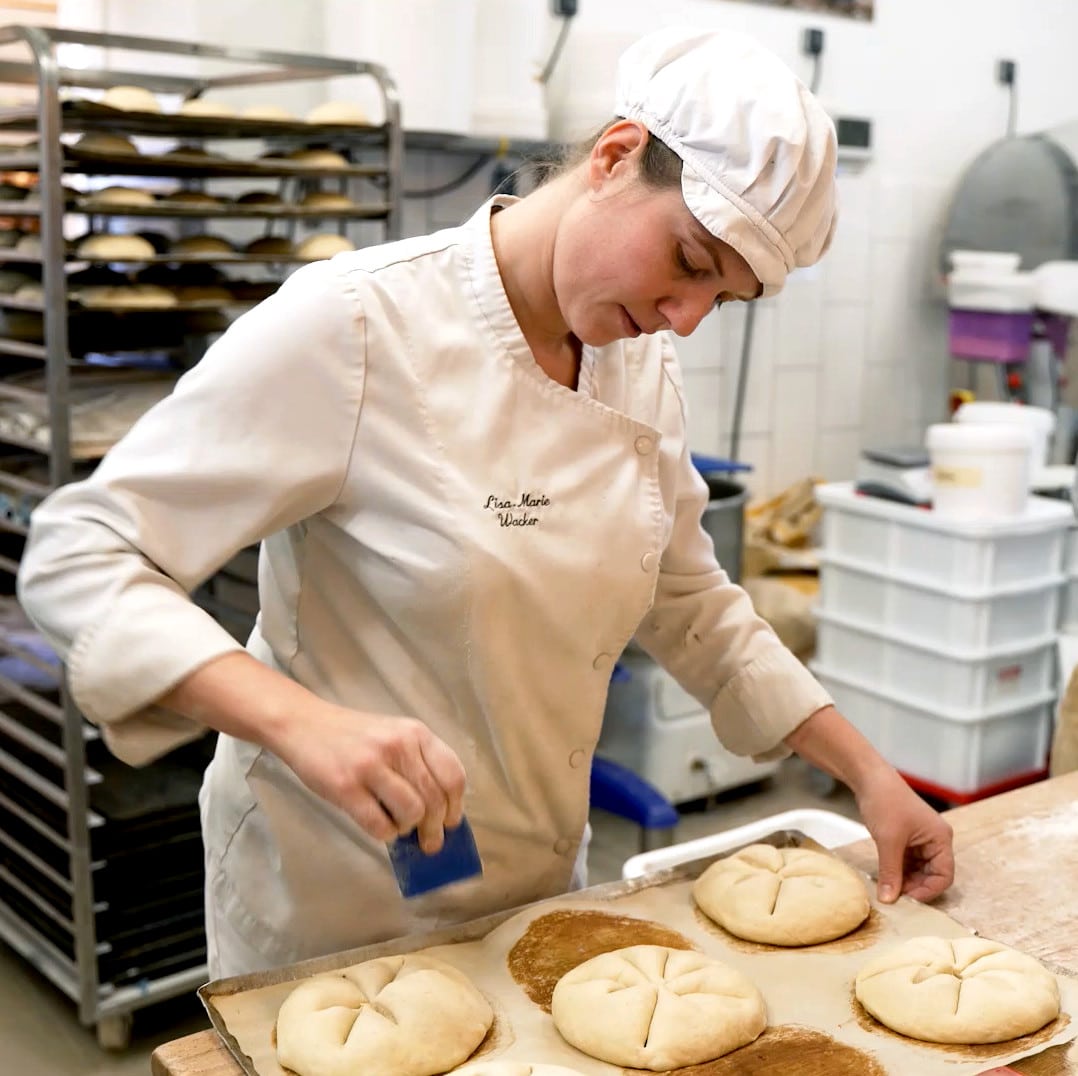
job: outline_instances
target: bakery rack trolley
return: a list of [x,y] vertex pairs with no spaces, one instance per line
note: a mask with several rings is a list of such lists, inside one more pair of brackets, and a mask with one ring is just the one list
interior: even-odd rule
[[[25,48],[29,59],[0,62],[0,81],[37,88],[36,103],[0,110],[0,132],[37,132],[37,145],[0,159],[0,170],[36,173],[36,190],[24,201],[0,205],[0,214],[39,219],[40,249],[32,253],[0,248],[0,265],[36,263],[43,280],[39,342],[0,336],[0,401],[25,399],[31,390],[10,377],[10,370],[44,372],[35,402],[47,412],[49,436],[44,444],[0,433],[0,499],[33,504],[101,457],[81,455],[72,437],[72,371],[79,363],[70,335],[74,307],[65,273],[76,256],[69,251],[63,226],[76,207],[64,176],[162,176],[182,181],[233,176],[309,180],[287,159],[207,160],[80,153],[67,135],[97,131],[179,139],[261,139],[270,145],[318,144],[340,149],[350,164],[334,176],[363,186],[364,198],[351,210],[315,213],[295,204],[276,208],[232,204],[196,211],[190,206],[106,209],[118,215],[280,220],[337,218],[339,231],[350,221],[382,221],[386,240],[400,237],[403,140],[396,87],[386,70],[376,64],[323,57],[13,24],[0,29],[5,56]],[[126,1047],[135,1009],[194,990],[206,978],[201,889],[202,857],[195,794],[203,757],[191,759],[187,769],[127,769],[108,756],[95,729],[78,712],[55,666],[0,623],[0,937],[77,1003],[79,1018],[107,1048]],[[61,94],[61,86],[95,90],[126,84],[187,99],[220,89],[362,75],[376,83],[385,110],[381,124],[359,125],[118,111]],[[149,56],[145,71],[63,67],[63,44],[103,50]],[[4,594],[12,593],[27,520],[0,511],[0,569]],[[240,253],[213,261],[272,264],[278,273],[296,258]],[[165,71],[194,60],[223,74],[193,77]],[[17,452],[36,460],[36,477],[9,465]],[[181,262],[185,259],[158,254],[144,262]],[[0,294],[0,310],[20,305]],[[8,674],[13,661],[32,675]],[[229,610],[209,606],[224,624]],[[140,809],[157,797],[154,811]]]

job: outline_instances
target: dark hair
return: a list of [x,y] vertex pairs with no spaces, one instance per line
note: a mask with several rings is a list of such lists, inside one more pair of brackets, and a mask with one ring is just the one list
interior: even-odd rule
[[[657,189],[680,187],[682,171],[682,159],[660,139],[649,131],[640,162],[639,177],[647,186]],[[544,182],[556,178],[571,170],[587,159],[597,142],[612,126],[621,121],[621,116],[607,122],[592,136],[586,140],[569,147],[561,159],[550,163]]]

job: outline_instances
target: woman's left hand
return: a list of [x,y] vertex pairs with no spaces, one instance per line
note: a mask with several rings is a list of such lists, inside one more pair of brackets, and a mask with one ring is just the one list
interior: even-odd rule
[[954,880],[953,836],[950,825],[914,792],[896,772],[883,770],[857,794],[859,812],[878,849],[878,896],[881,902],[892,903],[902,894],[927,902],[943,893]]

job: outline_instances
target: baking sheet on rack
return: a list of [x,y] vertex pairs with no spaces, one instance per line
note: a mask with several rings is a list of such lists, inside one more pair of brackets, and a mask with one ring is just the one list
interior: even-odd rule
[[917,935],[964,936],[971,932],[941,912],[905,898],[891,907],[874,906],[868,922],[838,941],[796,951],[740,942],[709,922],[695,908],[685,867],[633,883],[615,883],[533,905],[487,930],[477,923],[463,932],[478,931],[482,936],[445,943],[448,932],[406,939],[277,972],[208,984],[201,993],[214,1023],[249,1076],[289,1076],[276,1061],[273,1035],[276,1013],[291,990],[314,970],[325,971],[387,952],[422,951],[458,967],[490,999],[496,1014],[493,1029],[472,1059],[561,1064],[585,1074],[618,1074],[626,1070],[587,1057],[561,1040],[544,1005],[558,976],[590,955],[593,947],[618,939],[606,948],[643,943],[679,944],[698,949],[737,967],[760,988],[768,1007],[768,1028],[758,1041],[715,1062],[678,1071],[688,1076],[728,1076],[792,1070],[829,1076],[943,1076],[971,1076],[1073,1039],[1078,1028],[1078,980],[1059,977],[1064,1015],[1038,1033],[1009,1043],[968,1047],[921,1044],[886,1030],[860,1009],[852,995],[853,976],[874,950]]

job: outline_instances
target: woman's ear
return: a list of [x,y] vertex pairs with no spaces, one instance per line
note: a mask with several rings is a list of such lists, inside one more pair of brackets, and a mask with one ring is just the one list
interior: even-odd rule
[[616,183],[635,176],[639,158],[650,136],[648,130],[640,121],[624,119],[614,123],[603,132],[594,145],[588,159],[587,176],[589,189],[597,194],[612,182]]

